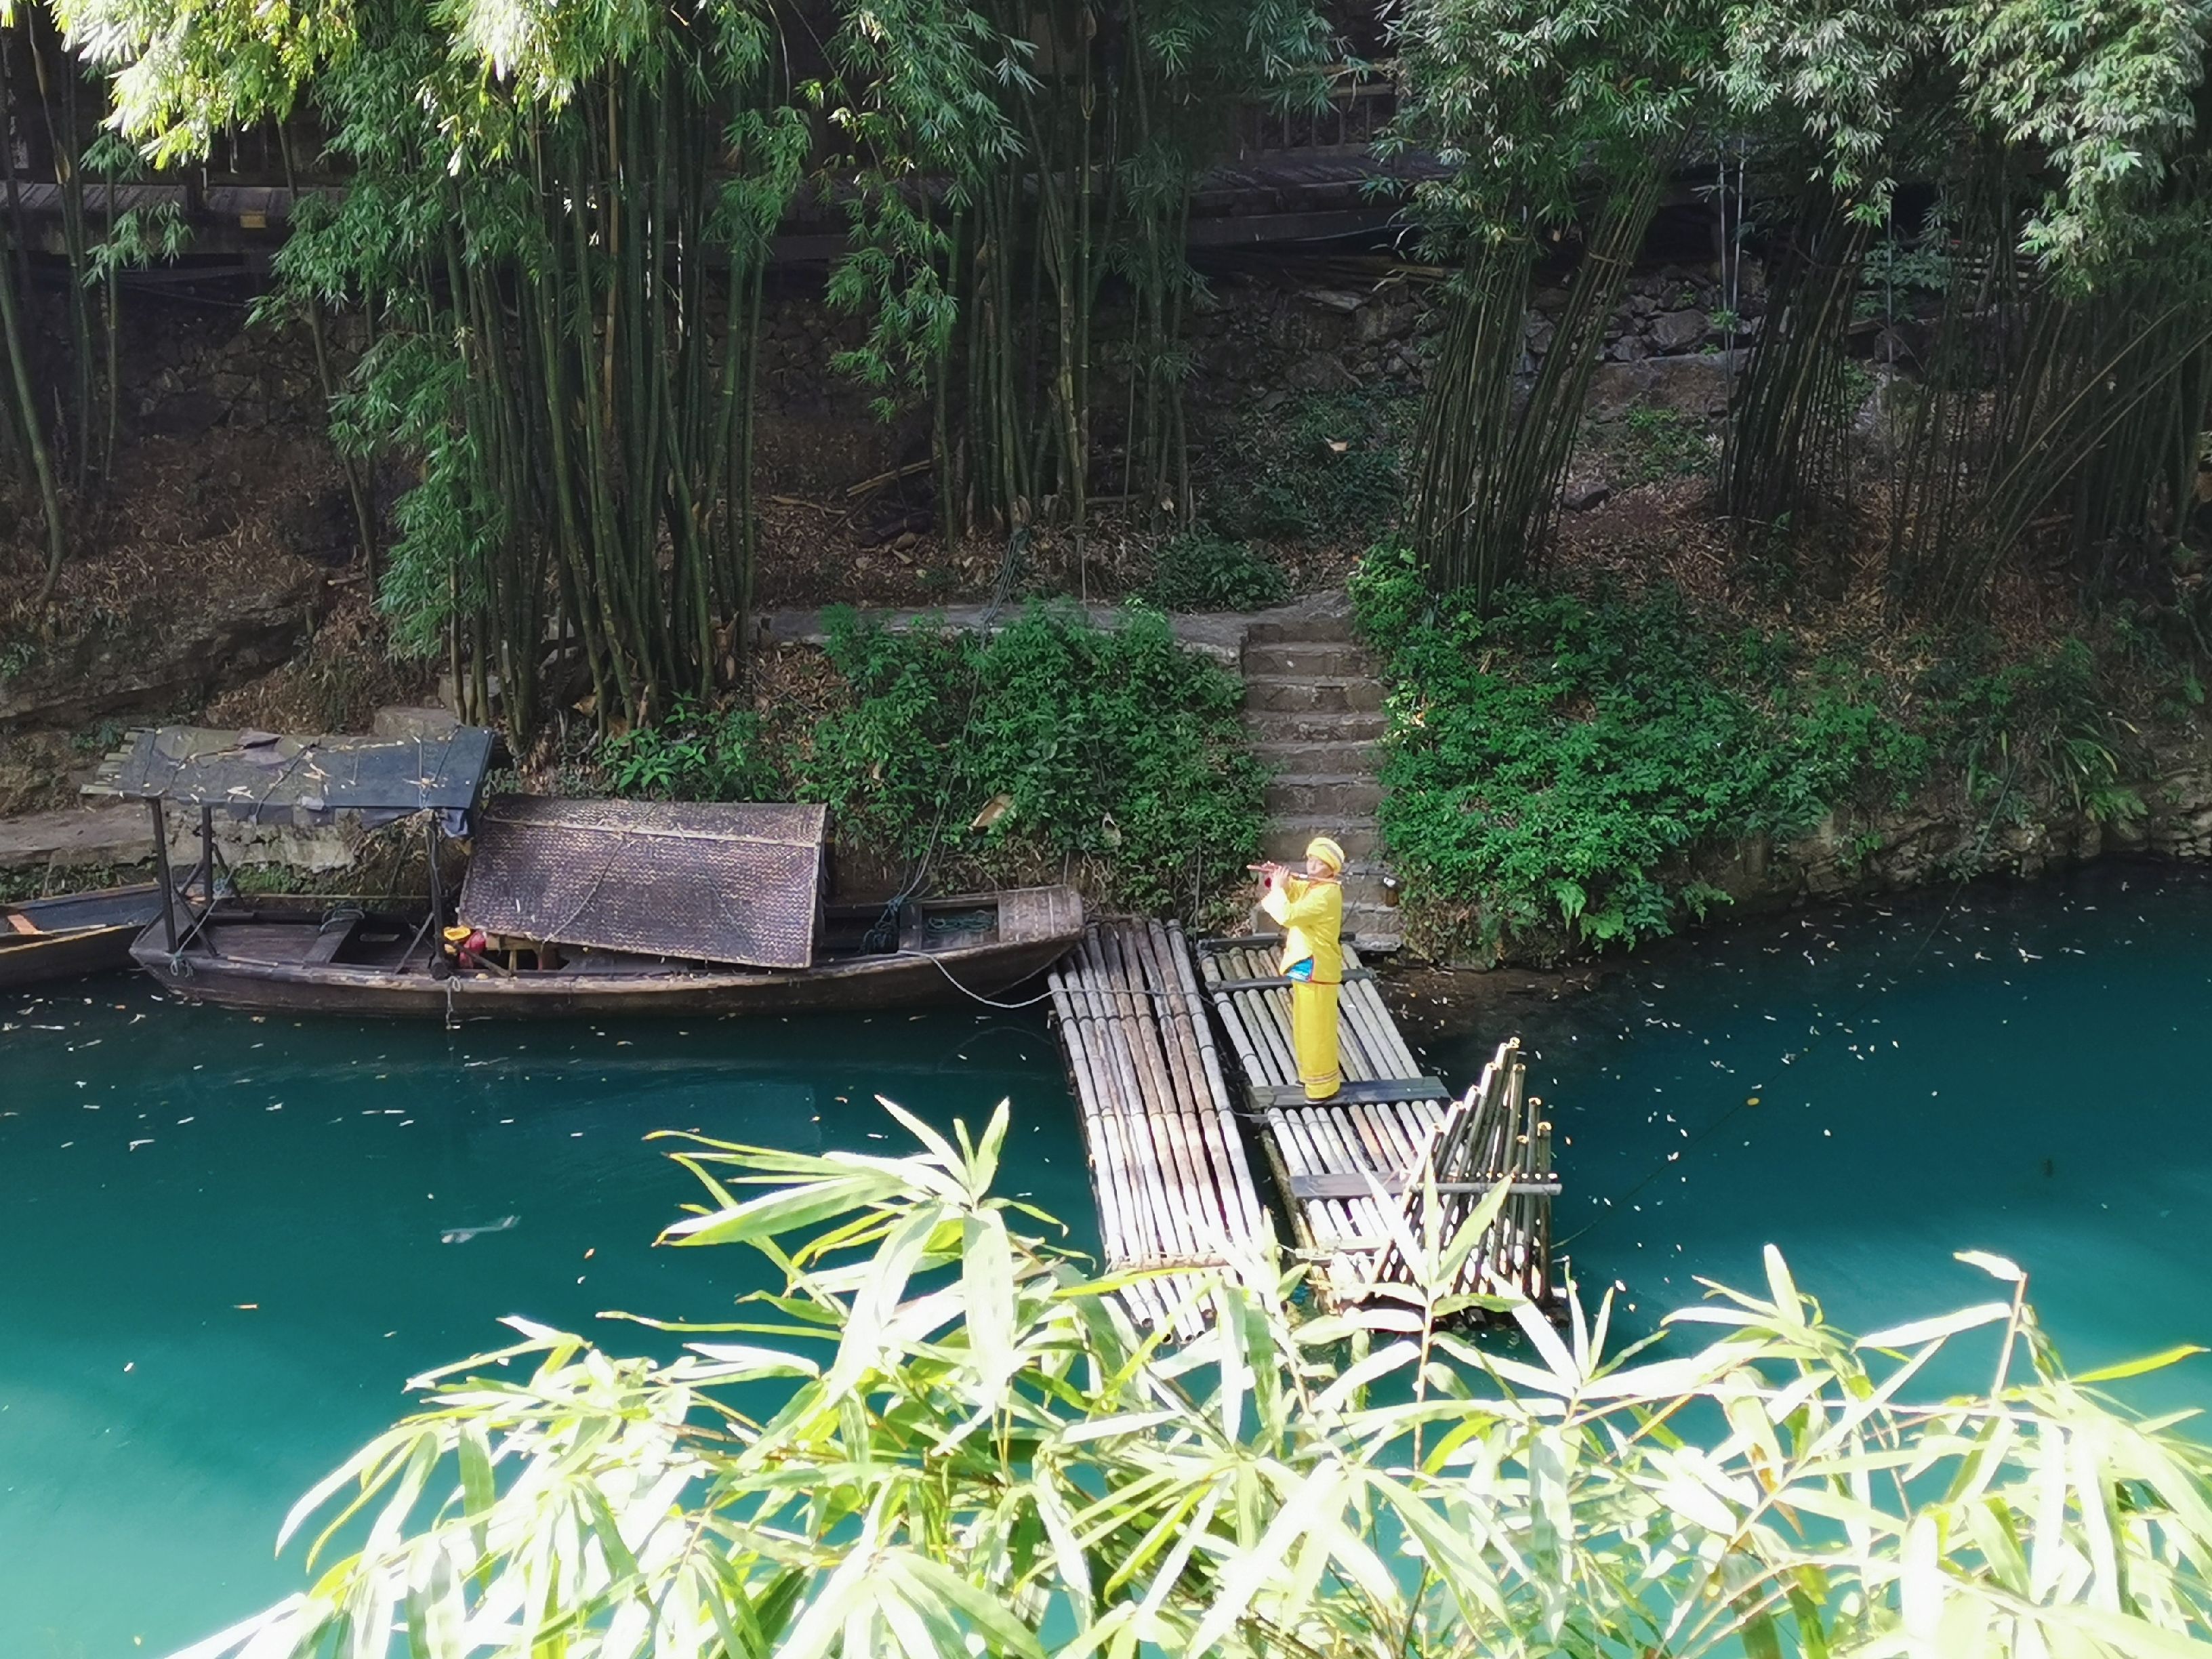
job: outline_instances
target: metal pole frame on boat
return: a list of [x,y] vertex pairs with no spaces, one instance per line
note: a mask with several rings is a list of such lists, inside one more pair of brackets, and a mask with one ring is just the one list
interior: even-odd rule
[[208,931],[216,901],[216,853],[212,825],[213,810],[211,805],[202,803],[200,828],[201,855],[191,878],[187,878],[187,896],[191,879],[199,880],[204,902],[181,940],[177,939],[172,928],[170,947],[173,956],[198,939],[210,956],[220,956]]
[[428,862],[428,911],[421,927],[401,957],[399,971],[404,972],[416,945],[428,938],[434,963],[442,948],[439,930],[443,927],[444,896],[439,863],[441,836],[438,815],[434,808],[426,812],[426,849]]
[[162,800],[157,796],[149,799],[155,847],[155,862],[162,899],[162,915],[167,951],[173,956],[179,949],[174,907],[177,896],[173,880],[166,835],[166,820]]

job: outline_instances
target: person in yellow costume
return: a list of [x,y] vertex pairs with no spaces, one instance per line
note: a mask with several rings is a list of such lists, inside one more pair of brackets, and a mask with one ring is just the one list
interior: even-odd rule
[[1291,980],[1292,1036],[1301,1083],[1310,1101],[1326,1101],[1339,1092],[1342,1085],[1339,1058],[1338,1009],[1343,962],[1341,947],[1343,850],[1334,840],[1323,836],[1314,839],[1306,848],[1306,873],[1300,875],[1273,863],[1257,866],[1262,882],[1261,908],[1285,930],[1279,971]]

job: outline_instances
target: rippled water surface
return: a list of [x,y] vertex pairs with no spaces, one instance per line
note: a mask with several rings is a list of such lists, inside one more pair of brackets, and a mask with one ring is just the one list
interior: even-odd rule
[[[0,1656],[65,1659],[166,1652],[296,1586],[297,1557],[272,1560],[274,1531],[293,1498],[399,1410],[410,1372],[495,1344],[508,1312],[587,1329],[603,1308],[706,1317],[761,1279],[747,1253],[649,1248],[691,1187],[641,1136],[665,1126],[793,1147],[895,1146],[878,1091],[940,1123],[1014,1100],[1009,1181],[1086,1232],[1092,1212],[1054,1042],[1036,1014],[755,1024],[434,1030],[253,1019],[167,1004],[120,978],[0,1011]],[[1952,1259],[1961,1248],[2000,1251],[2022,1261],[2068,1358],[2081,1366],[2212,1336],[2208,1010],[2212,1005],[2212,884],[2193,873],[2110,866],[2057,886],[1976,889],[1905,905],[1759,920],[1666,948],[1519,1018],[1564,1142],[1561,1227],[1586,1282],[1620,1281],[1641,1320],[1698,1294],[1697,1275],[1757,1285],[1761,1245],[1774,1241],[1837,1318],[1861,1328],[1987,1297],[1990,1281]],[[2212,1370],[2185,1366],[2149,1381],[2144,1403],[2212,1403]],[[1431,1059],[1464,1085],[1496,1030],[1438,1042]],[[643,1345],[644,1333],[597,1325],[614,1346]]]
[[142,982],[116,977],[0,1005],[0,1652],[7,1659],[90,1659],[167,1650],[210,1633],[301,1584],[298,1552],[272,1559],[276,1528],[294,1498],[404,1408],[401,1385],[412,1371],[500,1344],[499,1316],[520,1312],[636,1349],[649,1334],[594,1321],[601,1309],[706,1318],[763,1280],[750,1251],[652,1249],[652,1237],[697,1189],[643,1134],[670,1126],[793,1148],[904,1149],[902,1133],[872,1100],[878,1091],[941,1126],[1011,1097],[1018,1116],[1005,1164],[1010,1185],[1084,1228],[1091,1209],[1054,1041],[1036,1014],[887,1014],[866,1020],[437,1029],[252,1018],[161,1002]]
[[[2212,890],[2198,872],[2109,864],[2054,884],[1970,887],[1947,897],[1753,921],[1667,947],[1522,1019],[1540,1089],[1553,1103],[1568,1188],[1558,1221],[1585,1284],[1619,1283],[1644,1315],[1698,1297],[1698,1276],[1759,1288],[1761,1246],[1775,1242],[1832,1318],[1858,1330],[1987,1298],[2000,1287],[1952,1255],[1966,1249],[2003,1253],[2029,1270],[2033,1296],[2069,1365],[2081,1369],[2188,1342],[2212,1345]],[[2146,1404],[2212,1404],[2212,1358],[2150,1378],[2128,1396]],[[1471,1075],[1481,1036],[1436,1044],[1431,1057],[1455,1079]]]

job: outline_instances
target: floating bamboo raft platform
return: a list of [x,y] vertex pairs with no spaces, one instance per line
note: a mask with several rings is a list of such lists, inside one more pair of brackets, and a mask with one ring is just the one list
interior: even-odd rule
[[1402,1218],[1415,1240],[1424,1237],[1424,1166],[1431,1166],[1446,1239],[1498,1183],[1510,1188],[1500,1213],[1467,1261],[1455,1291],[1521,1296],[1544,1304],[1553,1296],[1551,1200],[1559,1190],[1540,1101],[1528,1095],[1517,1037],[1502,1044],[1476,1085],[1455,1101],[1440,1079],[1424,1073],[1382,1002],[1372,975],[1348,945],[1340,1006],[1340,1094],[1325,1103],[1306,1101],[1291,1047],[1290,982],[1277,972],[1279,939],[1260,936],[1200,942],[1200,971],[1243,1075],[1249,1117],[1256,1123],[1300,1250],[1316,1265],[1322,1295],[1339,1304],[1366,1300],[1382,1284],[1407,1278],[1391,1218]]
[[1140,1324],[1157,1328],[1175,1322],[1178,1336],[1195,1335],[1196,1314],[1175,1315],[1187,1303],[1192,1274],[1170,1271],[1220,1268],[1273,1236],[1236,1121],[1234,1103],[1188,944],[1179,928],[1156,921],[1095,923],[1049,978],[1049,991],[1081,1117],[1109,1272],[1149,1271],[1157,1275],[1132,1282],[1122,1299]]

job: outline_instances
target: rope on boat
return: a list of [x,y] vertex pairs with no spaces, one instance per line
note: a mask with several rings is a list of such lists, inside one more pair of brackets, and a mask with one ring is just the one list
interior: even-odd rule
[[1026,1008],[1048,1000],[1052,994],[1049,989],[1033,997],[1018,1001],[1007,1001],[991,999],[961,983],[941,957],[928,952],[901,949],[893,954],[898,957],[917,957],[929,961],[936,966],[953,988],[976,1002],[993,1008],[1012,1011]]

